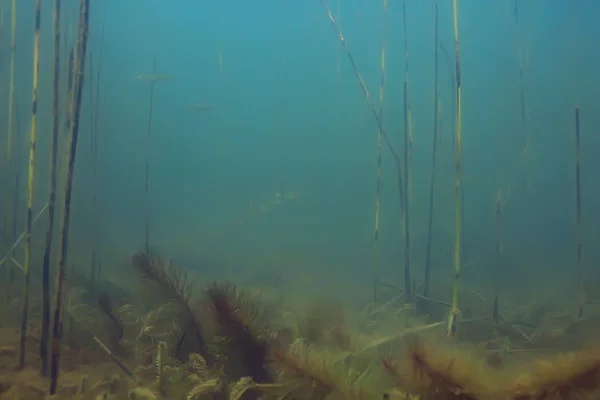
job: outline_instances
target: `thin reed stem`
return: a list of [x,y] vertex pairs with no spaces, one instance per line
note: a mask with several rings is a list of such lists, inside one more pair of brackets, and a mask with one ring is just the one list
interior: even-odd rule
[[408,301],[412,302],[411,265],[411,246],[410,223],[410,202],[409,189],[407,184],[409,181],[409,172],[410,166],[409,161],[410,143],[408,115],[407,105],[408,99],[408,83],[405,79],[403,87],[404,95],[404,128],[405,132],[404,145],[404,180],[405,184],[404,197],[403,217],[404,225],[404,263],[405,261],[404,271],[405,289]]
[[42,283],[43,302],[42,321],[42,334],[40,346],[41,370],[41,376],[47,376],[48,372],[48,347],[50,328],[50,261],[53,238],[55,215],[57,175],[58,144],[59,124],[60,120],[59,116],[60,94],[60,44],[61,0],[55,0],[54,7],[53,21],[54,25],[54,54],[53,77],[53,95],[52,97],[53,107],[51,149],[50,170],[50,183],[48,199],[48,225],[46,233],[42,272],[43,272]]
[[[337,52],[336,63],[336,71],[339,78],[341,71],[341,52]],[[337,7],[336,18],[339,23],[341,20],[341,11],[340,0],[337,0]]]
[[576,199],[577,221],[577,270],[578,292],[578,317],[583,318],[583,303],[582,272],[583,250],[582,238],[583,240],[582,223],[581,190],[581,160],[580,137],[580,110],[578,106],[575,110],[575,135],[576,157]]
[[[148,254],[150,250],[150,179],[150,168],[151,146],[151,140],[152,120],[154,96],[155,81],[151,81],[150,85],[149,108],[147,122],[147,149],[145,165],[145,194],[146,198],[145,221],[145,252]],[[156,53],[153,59],[153,74],[156,74]]]
[[455,337],[457,332],[457,320],[459,312],[458,304],[458,300],[462,259],[462,198],[461,163],[462,129],[461,90],[461,73],[459,45],[458,0],[453,0],[453,15],[455,58],[456,70],[455,74],[456,80],[456,127],[455,170],[455,237],[454,260],[454,269],[455,271],[454,278],[452,308],[450,313],[448,325],[448,335]]
[[451,86],[451,100],[452,107],[451,120],[452,130],[451,128],[452,146],[455,147],[456,145],[456,137],[455,133],[456,125],[456,81],[455,66],[448,51],[444,45],[441,41],[438,42],[439,50],[447,64],[447,70],[450,78]]
[[524,126],[524,142],[523,147],[524,155],[527,156],[530,139],[529,132],[527,128],[527,111],[525,97],[525,79],[524,70],[523,53],[521,40],[519,6],[519,0],[514,0],[514,9],[513,13],[515,19],[516,37],[519,66],[520,101],[521,118]]
[[[379,278],[379,235],[380,213],[381,172],[382,156],[382,133],[378,129],[377,142],[377,161],[376,184],[375,213],[374,246],[373,284],[373,301],[377,302],[377,281]],[[384,103],[385,95],[386,69],[387,28],[387,11],[388,5],[387,0],[383,0],[382,5],[382,24],[381,61],[380,89],[379,94],[379,119],[383,122]]]
[[[369,91],[359,71],[351,52],[349,51],[347,43],[338,25],[325,1],[326,0],[320,0],[335,31],[351,64],[354,73],[360,85],[370,110],[375,119],[382,136],[392,154],[397,169],[401,169],[400,157],[399,154],[394,147],[387,132],[384,128],[383,123],[377,111]],[[398,178],[399,182],[403,181],[401,174]],[[400,185],[398,190],[403,191],[403,185]],[[399,197],[402,199],[403,195]]]
[[[14,173],[19,179],[19,166],[17,163],[17,168],[14,168],[13,153],[13,136],[15,117],[15,57],[16,35],[16,0],[12,0],[11,5],[11,38],[10,46],[9,95],[8,114],[7,119],[8,123],[7,130],[7,150],[8,172],[9,177]],[[7,304],[11,302],[14,288],[14,266],[5,265],[3,269],[4,271],[4,285]],[[12,210],[7,209],[5,212],[6,227],[8,227],[8,219],[10,214],[11,224],[13,228],[11,231],[13,241],[17,222],[17,214],[14,209],[19,206],[16,204],[12,204]],[[17,202],[19,194],[14,192],[13,197],[13,202]],[[10,188],[6,187],[6,192],[10,193]],[[18,182],[14,189],[18,189]],[[10,179],[8,181],[10,185]]]
[[[501,190],[498,190],[496,198],[495,220],[496,226],[496,250],[497,258],[496,263],[501,263],[501,255],[503,251],[502,240],[502,219],[503,209],[502,194]],[[499,306],[499,284],[498,279],[500,275],[499,266],[496,265],[494,288],[494,296],[492,314],[493,321],[496,326],[500,323]]]
[[71,127],[72,123],[73,93],[73,84],[74,78],[75,50],[72,46],[69,51],[68,58],[68,63],[67,86],[67,105],[66,109],[67,113],[65,123],[66,129],[70,132]]
[[423,293],[424,296],[429,296],[431,261],[432,240],[433,232],[433,216],[435,192],[437,153],[439,113],[439,2],[436,0],[434,7],[434,90],[433,97],[434,101],[433,120],[432,162],[430,183],[429,200],[428,225],[427,242],[425,269],[424,273],[425,277]]
[[85,66],[89,28],[89,10],[90,0],[80,0],[80,11],[79,28],[74,70],[75,74],[72,107],[72,114],[73,118],[69,136],[69,140],[65,190],[63,202],[63,217],[61,230],[59,262],[56,289],[56,305],[54,311],[51,366],[51,380],[49,392],[52,396],[56,393],[59,375],[59,364],[61,347],[62,327],[62,298],[66,267],[68,259],[70,218],[71,202],[76,154],[78,139]]
[[13,135],[14,113],[15,103],[14,105],[15,93],[15,58],[16,36],[16,14],[17,10],[16,5],[16,0],[12,0],[11,13],[11,33],[10,56],[10,79],[9,94],[8,117],[7,142],[7,156],[9,165],[12,165],[13,151]]
[[411,273],[411,245],[410,222],[411,164],[411,153],[412,143],[411,120],[408,87],[409,73],[408,64],[408,42],[406,14],[406,4],[404,0],[402,4],[403,10],[404,44],[405,66],[405,76],[403,88],[404,112],[404,202],[403,212],[404,232],[404,260],[405,264],[404,269],[405,289],[408,302],[412,303],[414,299],[413,300]]
[[105,19],[106,13],[104,13],[104,17],[102,25],[100,44],[100,49],[98,59],[98,67],[95,84],[96,84],[95,95],[91,125],[92,129],[91,148],[91,156],[93,161],[92,188],[93,230],[93,241],[91,261],[94,279],[101,277],[102,273],[99,253],[100,241],[99,228],[100,220],[99,216],[98,195],[99,188],[98,175],[99,160],[98,149],[98,137],[99,117],[101,104],[100,87],[100,82],[102,69],[103,51],[103,47],[105,31]]
[[27,212],[26,219],[26,237],[25,260],[24,264],[25,272],[25,277],[24,298],[21,325],[19,368],[25,368],[26,344],[28,325],[30,288],[31,244],[32,225],[33,215],[32,211],[33,205],[33,194],[34,188],[37,126],[38,94],[39,68],[40,44],[41,8],[41,0],[36,0],[35,8],[33,68],[32,101],[32,109],[31,116],[28,185]]

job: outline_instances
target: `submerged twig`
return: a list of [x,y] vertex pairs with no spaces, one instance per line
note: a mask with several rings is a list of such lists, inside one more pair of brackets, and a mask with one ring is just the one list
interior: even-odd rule
[[[398,174],[398,188],[400,192],[400,201],[403,202],[404,196],[404,185],[402,181],[401,165],[399,153],[397,152],[392,143],[389,136],[384,128],[383,122],[377,110],[362,76],[359,71],[353,56],[349,50],[346,40],[341,31],[329,8],[324,0],[320,0],[336,33],[351,64],[354,73],[360,85],[369,107],[376,121],[378,128],[392,155],[395,163]],[[404,204],[401,204],[401,208],[403,208]]]

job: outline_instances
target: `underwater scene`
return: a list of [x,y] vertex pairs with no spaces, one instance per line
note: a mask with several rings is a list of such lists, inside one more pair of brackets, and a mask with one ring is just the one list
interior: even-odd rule
[[0,400],[84,399],[97,400],[371,400],[549,400],[600,399],[600,186],[598,182],[600,139],[600,3],[596,0],[202,0],[0,0]]

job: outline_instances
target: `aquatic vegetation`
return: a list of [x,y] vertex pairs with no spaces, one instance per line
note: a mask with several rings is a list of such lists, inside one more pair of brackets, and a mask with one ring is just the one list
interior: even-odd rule
[[[175,355],[180,357],[179,353],[180,347],[187,338],[187,344],[192,338],[195,342],[193,351],[207,356],[207,351],[205,347],[205,341],[202,328],[192,307],[191,300],[192,288],[191,283],[186,276],[182,274],[180,270],[165,262],[163,258],[155,252],[149,254],[139,253],[133,256],[132,261],[134,266],[140,274],[145,285],[149,286],[152,292],[149,291],[150,299],[162,298],[162,302],[171,301],[176,305],[174,312],[177,317],[179,326],[183,331],[178,348]],[[185,355],[180,356],[185,359]]]
[[[77,342],[77,347],[63,350],[61,379],[56,398],[91,399],[296,399],[305,400],[356,399],[491,399],[524,400],[578,399],[588,393],[596,393],[600,384],[600,352],[591,351],[562,354],[519,363],[517,368],[504,368],[513,355],[535,349],[547,342],[541,334],[546,324],[560,325],[564,336],[572,336],[576,319],[568,319],[551,302],[537,304],[518,312],[502,312],[502,324],[494,326],[491,318],[459,326],[467,332],[457,337],[479,339],[474,330],[493,332],[489,340],[472,346],[463,341],[458,347],[440,341],[447,321],[432,322],[426,317],[403,313],[409,325],[392,335],[377,334],[379,327],[367,335],[354,327],[341,307],[324,299],[315,299],[294,313],[279,301],[279,306],[271,305],[257,293],[229,283],[213,283],[195,292],[189,280],[174,264],[166,264],[158,253],[137,253],[132,259],[133,268],[139,275],[143,290],[131,294],[133,302],[114,310],[108,295],[104,294],[92,303],[83,288],[71,288],[68,293],[65,314],[72,316],[66,343]],[[13,333],[0,347],[0,397],[5,398],[43,398],[47,383],[31,369],[4,374],[18,359],[18,337]],[[133,367],[131,375],[114,373],[114,368],[100,349],[101,337],[106,337],[111,348],[118,346],[122,351],[111,356],[114,360]],[[379,307],[376,314],[396,315],[396,310]],[[192,340],[186,345],[189,350],[183,358],[184,339],[188,334]],[[151,287],[156,298],[155,305],[149,301],[147,291]],[[196,329],[200,329],[203,346],[197,345]],[[357,314],[360,324],[369,314]],[[577,325],[581,331],[592,327]],[[32,337],[33,344],[40,338]]]
[[123,324],[115,314],[113,308],[111,299],[109,293],[104,292],[99,295],[98,300],[99,309],[106,315],[111,322],[113,326],[113,333],[110,338],[110,343],[113,350],[119,348],[124,335],[124,331]]
[[[181,77],[185,68],[193,68],[192,79],[178,79],[181,89],[211,93],[221,104],[230,104],[219,117],[202,127],[207,133],[198,147],[197,138],[175,136],[188,130],[188,121],[162,120],[158,127],[169,127],[157,135],[156,149],[152,129],[153,110],[162,118],[172,116],[168,109],[154,110],[154,86],[173,77],[156,73],[157,52],[181,44],[160,32],[160,42],[169,44],[151,49],[155,53],[151,71],[137,75],[140,90],[150,89],[143,150],[133,123],[125,134],[108,135],[100,126],[99,109],[102,107],[127,114],[107,115],[106,131],[124,129],[115,122],[138,115],[134,106],[140,99],[114,106],[100,91],[104,22],[101,35],[88,44],[90,3],[104,8],[104,3],[79,0],[79,22],[74,36],[75,3],[61,7],[61,0],[54,0],[54,61],[52,81],[52,135],[50,138],[49,189],[46,205],[34,216],[34,187],[45,185],[34,180],[38,123],[51,113],[42,109],[49,99],[38,95],[40,54],[49,54],[42,38],[42,0],[35,0],[32,99],[25,229],[17,238],[19,185],[23,161],[12,148],[25,150],[19,143],[18,92],[30,83],[17,78],[19,91],[15,87],[16,0],[12,0],[2,279],[0,283],[0,399],[288,399],[288,400],[389,399],[447,400],[506,399],[507,400],[593,399],[600,395],[600,353],[589,341],[596,345],[599,317],[585,301],[579,105],[575,109],[575,189],[577,224],[577,311],[562,298],[526,304],[524,300],[500,297],[500,280],[491,283],[492,290],[480,293],[464,288],[461,272],[469,271],[464,245],[464,174],[462,170],[462,69],[460,60],[457,0],[452,1],[454,53],[447,52],[440,34],[437,0],[431,2],[435,24],[432,156],[424,285],[416,284],[421,203],[412,197],[413,162],[412,110],[409,102],[407,1],[395,2],[402,7],[400,28],[403,42],[403,153],[392,145],[397,115],[384,120],[384,92],[399,93],[398,88],[386,87],[387,42],[397,43],[398,37],[387,37],[387,0],[383,0],[383,37],[381,42],[381,74],[378,107],[359,71],[360,64],[348,47],[356,33],[342,34],[339,0],[335,19],[326,1],[320,0],[377,124],[377,173],[375,182],[375,266],[389,256],[379,256],[382,144],[390,149],[401,216],[397,221],[394,251],[399,243],[403,254],[404,280],[379,276],[379,268],[373,273],[373,301],[354,287],[351,301],[338,303],[329,298],[338,288],[326,285],[326,293],[317,299],[308,285],[323,278],[319,275],[305,281],[304,276],[310,274],[311,256],[299,259],[288,255],[302,250],[262,246],[260,251],[271,265],[258,271],[251,267],[262,262],[242,252],[241,272],[208,258],[195,265],[197,269],[181,269],[150,246],[153,192],[184,197],[196,189],[204,195],[218,188],[230,198],[218,205],[207,197],[192,211],[181,212],[192,222],[191,214],[223,208],[226,220],[233,209],[242,203],[243,218],[235,218],[235,225],[244,225],[244,237],[261,234],[249,231],[251,218],[260,216],[267,224],[291,208],[300,212],[279,224],[281,231],[305,221],[310,202],[323,207],[321,199],[331,201],[330,209],[339,206],[326,196],[328,191],[334,196],[338,177],[330,175],[352,171],[352,194],[344,198],[359,200],[361,174],[354,166],[363,165],[346,146],[346,128],[336,137],[341,143],[321,139],[321,129],[334,129],[326,119],[316,125],[288,121],[283,110],[260,102],[259,98],[280,103],[270,92],[267,82],[275,71],[261,68],[261,75],[212,76],[203,54],[198,60],[196,47],[205,50],[210,38],[185,47],[186,60],[174,60],[175,52],[163,54]],[[145,227],[143,250],[127,261],[128,271],[119,269],[119,281],[128,272],[137,285],[123,288],[105,278],[100,260],[100,200],[114,197],[120,206],[136,207],[136,194],[101,193],[101,178],[132,167],[143,151]],[[434,185],[450,172],[453,194],[451,234],[454,237],[451,284],[441,289],[432,274],[436,262],[432,257],[434,214]],[[75,192],[91,194],[90,235],[93,239],[89,249],[86,243],[69,241],[74,176],[90,172],[89,186]],[[436,171],[437,143],[443,142],[442,99],[450,96],[454,167]],[[265,163],[264,173],[274,172],[275,178],[265,176],[266,188],[248,183],[249,193],[238,193],[239,188],[226,186],[248,180],[247,160],[241,157],[253,152]],[[190,247],[209,247],[203,231],[217,227],[222,234],[232,233],[234,227],[208,218],[191,228],[200,232],[187,236],[183,229],[173,241],[190,241]],[[327,115],[336,102],[319,103],[324,98],[306,85],[310,102],[295,94],[295,108],[304,118],[320,114],[321,107]],[[177,143],[177,157],[203,160],[202,169],[188,166],[179,173],[149,173],[152,163],[158,168],[171,164],[167,157],[176,147],[165,146],[166,139]],[[496,258],[511,246],[502,196],[496,198]],[[525,127],[547,126],[529,123],[524,100],[523,63],[517,2],[514,10],[519,54],[521,119]],[[32,230],[39,217],[49,210],[43,264],[34,250],[36,233]],[[57,188],[62,190],[60,239],[56,266],[51,261]],[[452,95],[440,93],[439,58],[440,51],[450,71]],[[76,160],[80,124],[82,133],[89,133],[90,159]],[[99,159],[99,154],[121,155],[132,162],[125,167],[97,170],[114,161]],[[293,154],[296,146],[282,143],[291,136],[284,130],[297,131],[302,139],[302,150],[311,145],[309,154]],[[290,170],[306,163],[317,168],[307,168],[326,183],[302,179]],[[161,185],[185,175],[186,195]],[[91,251],[91,262],[74,266],[68,254]],[[200,102],[182,107],[190,112],[207,113],[217,106]],[[306,182],[307,202],[287,185]],[[352,169],[347,169],[335,159],[338,153],[350,154]],[[328,83],[301,70],[304,84]],[[253,129],[226,113],[242,110]],[[250,287],[229,282],[223,276],[234,274],[237,283],[247,273]],[[136,27],[142,43],[155,42],[142,37],[144,24],[138,25],[127,18],[127,26]],[[25,259],[20,263],[14,252],[23,239]],[[238,239],[223,240],[227,258]],[[259,61],[260,54],[241,54],[249,64]],[[62,98],[59,79],[63,69],[68,73]],[[298,289],[300,307],[291,300],[290,287]],[[469,93],[469,112],[481,102]],[[216,282],[209,274],[221,269],[228,270]],[[126,138],[126,141],[108,140],[99,145],[97,137]],[[250,73],[259,70],[237,63],[241,72]],[[68,149],[65,160],[57,150],[60,142]],[[531,132],[525,134],[524,150],[527,156]],[[297,40],[292,37],[285,39],[292,51]],[[204,186],[208,177],[218,182],[214,187]],[[308,236],[316,235],[318,228],[307,226]],[[342,121],[363,131],[362,123]],[[256,194],[265,201],[246,202]],[[120,82],[117,76],[110,76],[109,85]],[[219,72],[222,72],[221,46],[219,45]],[[195,282],[184,271],[196,271]],[[302,52],[289,52],[301,62]],[[246,140],[231,146],[232,137]],[[4,16],[5,2],[0,2],[0,16]],[[400,106],[386,104],[386,109],[399,110]],[[522,276],[504,273],[518,282]],[[51,310],[50,297],[55,296],[55,309]],[[347,304],[363,302],[358,310]],[[76,162],[86,167],[75,173]],[[166,156],[154,164],[154,155]],[[123,69],[110,67],[111,75]],[[440,162],[451,155],[438,154]],[[592,286],[586,295],[596,297]],[[117,96],[111,86],[107,96]],[[469,91],[484,85],[470,84]],[[41,284],[41,293],[36,293],[35,284]],[[61,12],[69,12],[61,24]],[[219,169],[207,163],[217,160]],[[412,104],[427,104],[422,98]]]

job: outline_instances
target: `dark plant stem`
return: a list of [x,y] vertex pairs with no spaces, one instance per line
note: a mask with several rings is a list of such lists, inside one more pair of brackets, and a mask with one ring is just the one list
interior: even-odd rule
[[429,197],[429,212],[428,223],[427,246],[425,269],[425,278],[423,296],[429,296],[430,275],[431,263],[432,238],[433,232],[433,218],[434,202],[436,174],[437,152],[438,133],[439,111],[439,21],[439,5],[437,0],[435,4],[434,29],[434,93],[433,130],[432,163]]
[[48,227],[46,232],[45,245],[45,249],[43,259],[43,267],[42,290],[43,294],[42,329],[42,336],[40,345],[41,371],[41,376],[46,376],[48,372],[48,346],[50,327],[50,260],[54,226],[55,214],[57,172],[59,118],[60,86],[59,88],[60,75],[60,22],[61,0],[55,0],[54,7],[54,49],[53,94],[53,111],[50,168],[50,183],[48,203]]
[[52,345],[50,394],[55,395],[58,383],[62,328],[62,321],[61,317],[62,307],[62,299],[65,275],[68,258],[68,252],[71,202],[75,162],[78,139],[85,66],[89,28],[89,10],[90,0],[81,0],[79,26],[74,72],[73,111],[73,117],[69,137],[65,192],[63,208],[63,219],[61,229],[61,236],[58,272],[56,290],[56,305],[54,313]]

